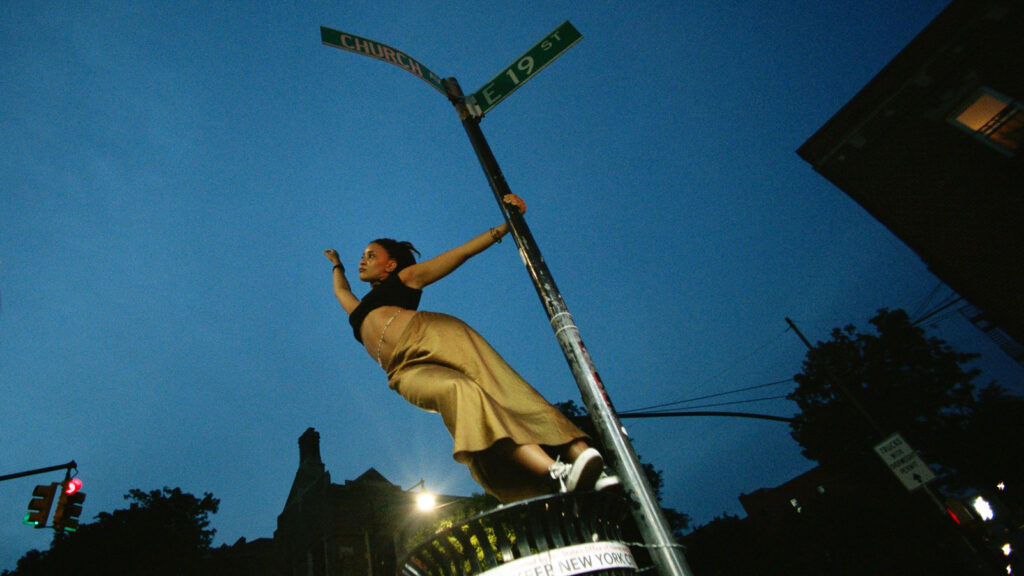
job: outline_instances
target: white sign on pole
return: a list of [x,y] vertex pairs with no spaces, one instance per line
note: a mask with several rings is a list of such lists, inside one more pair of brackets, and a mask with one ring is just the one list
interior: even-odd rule
[[924,461],[920,458],[899,434],[896,432],[874,447],[876,452],[907,489],[911,491],[921,486],[934,478],[934,474]]

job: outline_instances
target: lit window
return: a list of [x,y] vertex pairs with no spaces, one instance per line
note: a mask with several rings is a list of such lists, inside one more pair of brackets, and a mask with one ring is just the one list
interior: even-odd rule
[[983,88],[977,92],[960,108],[951,116],[951,121],[956,125],[972,133],[991,146],[1008,155],[1015,155],[1024,148],[1024,106],[1019,102],[988,89]]

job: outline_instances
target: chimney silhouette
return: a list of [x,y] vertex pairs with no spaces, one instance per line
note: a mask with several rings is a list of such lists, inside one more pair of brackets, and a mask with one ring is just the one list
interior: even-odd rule
[[304,464],[322,464],[320,452],[320,435],[314,428],[310,427],[300,436],[298,441],[300,450],[300,467]]

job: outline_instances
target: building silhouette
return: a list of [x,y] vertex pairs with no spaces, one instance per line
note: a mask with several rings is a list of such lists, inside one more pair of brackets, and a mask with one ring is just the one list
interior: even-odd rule
[[976,572],[980,562],[975,551],[966,545],[954,526],[920,490],[908,492],[888,469],[880,465],[855,471],[827,466],[818,466],[775,487],[763,488],[738,496],[747,517],[728,516],[716,519],[684,537],[695,574],[725,576],[756,574],[770,576],[871,574],[879,576],[951,574],[966,575],[994,572]]
[[[1024,342],[1024,153],[1024,33],[1024,4],[1016,0],[955,0],[798,150],[798,154],[917,253],[936,276],[977,308],[969,318],[994,336],[1004,332],[1018,344]],[[1013,355],[1021,354],[1012,344],[1003,348]]]
[[[310,427],[299,438],[299,466],[284,507],[278,518],[274,539],[274,563],[278,565],[280,574],[295,576],[388,576],[395,574],[397,557],[403,554],[408,538],[422,528],[426,519],[416,511],[415,493],[404,491],[371,468],[357,478],[339,485],[333,483],[320,455],[319,434]],[[444,497],[449,502],[456,498]]]

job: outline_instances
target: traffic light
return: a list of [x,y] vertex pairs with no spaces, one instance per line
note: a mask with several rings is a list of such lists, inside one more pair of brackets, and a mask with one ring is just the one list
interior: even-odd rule
[[82,481],[77,477],[66,481],[64,484],[64,490],[66,494],[70,495],[76,492],[81,489],[82,485]]
[[82,511],[82,504],[85,500],[86,494],[80,491],[82,484],[78,478],[73,478],[60,484],[61,490],[53,520],[53,525],[56,530],[62,530],[70,532],[76,531],[80,523],[78,518]]
[[24,518],[24,523],[39,528],[45,527],[57,488],[61,484],[55,483],[47,485],[37,485],[33,491],[33,496],[28,506],[29,511]]

